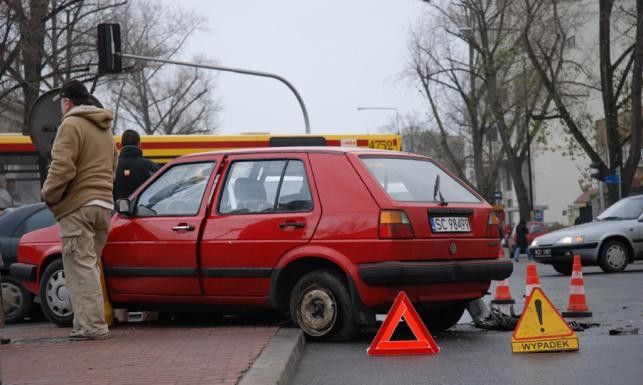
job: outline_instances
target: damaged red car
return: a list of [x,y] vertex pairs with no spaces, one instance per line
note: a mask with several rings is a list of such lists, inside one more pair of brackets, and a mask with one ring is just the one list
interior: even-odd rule
[[[109,299],[115,307],[165,309],[177,305],[194,305],[206,312],[219,306],[276,308],[285,311],[310,339],[349,340],[362,326],[375,324],[375,313],[386,313],[399,291],[406,292],[430,330],[449,328],[459,320],[468,301],[484,296],[492,281],[509,277],[514,265],[501,257],[496,214],[490,205],[476,192],[428,157],[399,152],[339,147],[296,147],[233,150],[183,156],[168,163],[128,199],[118,201],[102,260]],[[19,261],[11,270],[40,301],[47,317],[56,324],[67,325],[74,318],[65,287],[57,226],[26,234],[19,245]]]

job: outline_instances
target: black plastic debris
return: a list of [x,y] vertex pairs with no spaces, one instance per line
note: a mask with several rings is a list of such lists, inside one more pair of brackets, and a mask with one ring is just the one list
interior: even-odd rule
[[633,327],[630,325],[628,325],[624,327],[618,327],[614,329],[609,330],[609,335],[618,335],[627,334],[634,335],[638,334],[639,328]]
[[513,305],[510,309],[511,314],[507,314],[502,311],[497,307],[492,304],[490,308],[490,313],[488,317],[481,321],[476,321],[474,318],[474,326],[478,328],[488,330],[509,331],[513,331],[517,325],[519,318],[513,311]]

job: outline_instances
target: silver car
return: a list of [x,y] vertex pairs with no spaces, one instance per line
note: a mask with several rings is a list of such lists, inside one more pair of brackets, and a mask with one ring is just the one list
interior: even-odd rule
[[592,222],[561,229],[538,237],[531,243],[528,254],[538,262],[552,265],[560,274],[571,275],[573,255],[581,255],[582,265],[598,265],[604,272],[616,272],[624,270],[627,264],[639,259],[643,259],[643,196],[632,196],[621,200],[609,207]]

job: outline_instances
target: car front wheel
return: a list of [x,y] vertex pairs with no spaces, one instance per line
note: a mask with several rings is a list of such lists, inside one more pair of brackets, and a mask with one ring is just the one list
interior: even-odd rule
[[2,289],[2,296],[5,320],[6,323],[13,323],[21,321],[25,317],[29,315],[33,307],[33,296],[24,287],[19,280],[11,276],[3,276],[1,285]]
[[45,315],[50,321],[59,326],[71,326],[73,321],[73,312],[66,284],[62,259],[57,259],[47,266],[42,276],[40,290],[41,306]]
[[624,270],[627,266],[629,255],[629,250],[626,245],[619,241],[610,241],[602,247],[598,262],[601,269],[605,272],[619,272]]
[[321,340],[344,341],[352,339],[358,331],[355,314],[347,287],[344,281],[338,273],[328,270],[317,270],[302,276],[293,287],[290,300],[290,311],[293,322],[299,326],[311,340]]

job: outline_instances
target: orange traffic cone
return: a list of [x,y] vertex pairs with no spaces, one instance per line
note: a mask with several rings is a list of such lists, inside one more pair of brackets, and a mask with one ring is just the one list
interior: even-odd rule
[[507,279],[500,281],[496,287],[495,298],[490,302],[493,304],[514,304],[515,300],[511,297],[510,290]]
[[584,281],[582,275],[582,268],[580,255],[574,255],[572,274],[570,282],[570,291],[567,311],[561,314],[565,317],[591,317],[592,313],[589,309],[586,301],[586,297],[584,287]]
[[539,279],[537,272],[536,264],[533,262],[529,262],[527,265],[526,286],[525,293],[525,297],[529,297],[533,289],[537,287],[540,288],[540,284]]

